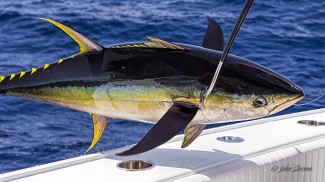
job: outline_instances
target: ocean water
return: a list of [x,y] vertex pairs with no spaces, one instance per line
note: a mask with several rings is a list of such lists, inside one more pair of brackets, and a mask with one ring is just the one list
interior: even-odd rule
[[[69,37],[59,30],[46,22],[38,20],[37,17],[47,17],[61,22],[91,38],[102,45],[106,45],[123,42],[144,41],[147,35],[156,37],[171,41],[197,45],[201,45],[207,22],[208,15],[220,22],[227,40],[243,5],[244,0],[162,0],[147,1],[143,0],[106,1],[96,0],[57,0],[53,1],[39,0],[10,1],[0,0],[0,74],[5,75],[56,61],[60,58],[72,55],[78,52],[78,47]],[[302,87],[306,94],[305,103],[325,92],[325,1],[321,0],[272,0],[268,1],[256,0],[234,44],[231,53],[249,59],[276,71],[282,74]],[[0,95],[0,173],[2,173],[82,155],[91,143],[93,133],[92,122],[89,114],[68,109],[8,96]],[[89,153],[93,153],[116,148],[138,142],[152,126],[148,124],[115,119],[110,122],[100,141]],[[284,114],[320,108],[324,107],[325,97],[316,102],[300,107],[294,106],[278,114]]]

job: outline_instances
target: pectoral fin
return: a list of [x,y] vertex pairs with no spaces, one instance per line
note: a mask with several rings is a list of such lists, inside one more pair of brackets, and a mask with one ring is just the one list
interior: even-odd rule
[[190,124],[186,127],[185,132],[185,133],[182,145],[181,147],[184,148],[190,145],[200,134],[206,127],[208,125],[200,124]]
[[199,108],[198,106],[191,103],[183,102],[174,103],[174,104],[160,120],[151,129],[139,143],[130,149],[116,155],[125,156],[137,154],[145,152],[155,148],[166,142],[176,135],[190,123],[195,116]]
[[94,126],[94,133],[93,140],[90,146],[85,153],[87,153],[90,149],[94,147],[99,140],[102,135],[102,134],[104,131],[108,122],[109,118],[105,116],[102,116],[94,114],[93,116],[92,114]]

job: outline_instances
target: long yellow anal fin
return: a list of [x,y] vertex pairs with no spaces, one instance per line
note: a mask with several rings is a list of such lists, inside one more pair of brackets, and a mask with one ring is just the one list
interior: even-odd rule
[[93,140],[90,146],[85,153],[86,153],[96,145],[105,129],[109,119],[108,117],[94,114],[92,117],[93,117],[94,129],[94,133]]
[[206,127],[208,125],[200,124],[191,124],[187,125],[187,126],[185,130],[185,133],[182,145],[181,147],[184,148],[190,145],[200,134]]
[[79,55],[80,54],[94,52],[103,50],[102,46],[99,45],[90,39],[83,35],[64,25],[60,23],[50,19],[44,18],[39,18],[46,21],[56,26],[66,33],[79,45],[80,49]]

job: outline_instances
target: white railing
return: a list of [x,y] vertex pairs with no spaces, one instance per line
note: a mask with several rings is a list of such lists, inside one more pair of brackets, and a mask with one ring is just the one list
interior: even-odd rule
[[[209,181],[232,182],[269,182],[273,181],[284,182],[307,182],[311,181],[320,182],[325,182],[325,126],[320,124],[325,118],[325,109],[310,111],[251,121],[207,130],[186,149],[180,149],[183,135],[177,136],[167,143],[151,151],[139,155],[124,157],[115,156],[116,152],[125,150],[125,148],[107,152],[88,155],[7,173],[0,175],[0,181],[16,180],[21,181],[116,181]],[[151,162],[154,166],[141,162],[131,162],[132,169],[139,167],[151,167],[142,171],[129,171],[116,167],[121,161],[135,160]],[[304,124],[297,124],[302,120],[310,120]],[[318,126],[310,126],[305,124],[315,124]],[[119,167],[131,167],[126,164]],[[227,143],[227,139],[232,140]]]

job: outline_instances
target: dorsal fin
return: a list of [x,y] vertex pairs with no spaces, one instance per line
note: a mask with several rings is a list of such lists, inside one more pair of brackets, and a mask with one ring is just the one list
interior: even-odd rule
[[208,25],[204,39],[202,45],[202,47],[215,50],[222,51],[223,51],[224,43],[224,37],[223,32],[219,24],[213,19],[209,17],[208,18]]
[[156,38],[149,36],[147,36],[147,39],[151,41],[137,44],[129,44],[125,45],[115,46],[112,48],[152,48],[169,49],[182,50],[186,50],[186,48],[180,46],[170,42],[165,41],[161,39]]
[[102,46],[101,46],[92,40],[81,34],[66,26],[56,21],[45,18],[39,18],[46,21],[56,26],[66,33],[79,45],[80,49],[79,55],[80,54],[94,52],[101,51],[103,50]]
[[147,39],[151,40],[150,41],[149,43],[153,44],[153,46],[156,46],[160,48],[168,48],[173,49],[186,50],[186,49],[173,43],[165,41],[161,39],[156,38],[149,36],[147,36]]

